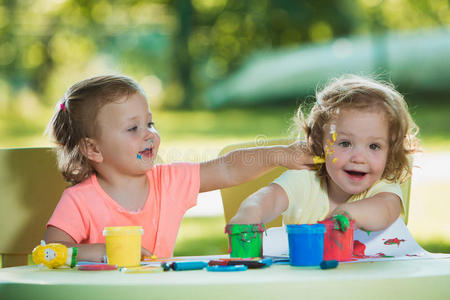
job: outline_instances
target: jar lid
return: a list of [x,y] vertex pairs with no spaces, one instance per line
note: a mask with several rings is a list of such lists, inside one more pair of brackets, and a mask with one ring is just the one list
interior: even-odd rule
[[113,226],[111,227],[105,227],[103,231],[103,236],[108,236],[127,235],[135,235],[137,234],[142,235],[144,232],[142,226]]
[[324,224],[291,224],[286,226],[287,231],[288,235],[290,233],[300,233],[305,234],[309,233],[316,234],[322,234],[326,232],[326,228]]
[[225,233],[232,234],[237,234],[251,232],[264,232],[265,228],[264,224],[227,224],[225,228]]

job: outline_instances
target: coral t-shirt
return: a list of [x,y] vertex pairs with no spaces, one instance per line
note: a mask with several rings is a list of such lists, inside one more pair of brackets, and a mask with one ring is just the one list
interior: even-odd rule
[[172,256],[176,238],[181,221],[187,209],[196,205],[200,186],[200,168],[198,163],[175,163],[166,165],[158,165],[147,172],[149,183],[149,192],[143,208],[137,212],[131,212],[122,207],[107,194],[98,183],[97,177],[93,175],[84,181],[65,190],[47,225],[55,226],[68,234],[78,243],[84,244],[97,243],[105,243],[105,239],[102,234],[104,227],[115,226],[142,226],[144,230],[142,241],[142,246],[159,257],[167,257]]

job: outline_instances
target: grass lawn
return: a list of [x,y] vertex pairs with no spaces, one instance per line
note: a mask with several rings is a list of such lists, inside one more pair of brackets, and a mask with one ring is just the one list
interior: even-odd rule
[[[225,146],[234,143],[256,140],[263,144],[266,139],[286,137],[295,108],[295,104],[276,107],[264,107],[224,109],[217,111],[153,111],[156,124],[162,139],[159,153],[164,161],[201,161],[216,157],[218,152]],[[448,216],[450,209],[450,182],[443,182],[413,192],[411,203],[409,227],[414,236],[426,250],[450,253],[450,222]],[[223,232],[225,224],[223,217],[185,218],[180,229],[175,250],[175,255],[194,255],[226,253],[228,245],[226,236]],[[0,147],[22,147],[50,145],[46,137],[41,135],[51,114],[51,109],[40,108],[31,113],[0,112]],[[415,120],[420,127],[420,135],[424,151],[450,151],[450,123],[448,119],[450,111],[450,103],[436,103],[422,105],[411,105],[411,111]]]

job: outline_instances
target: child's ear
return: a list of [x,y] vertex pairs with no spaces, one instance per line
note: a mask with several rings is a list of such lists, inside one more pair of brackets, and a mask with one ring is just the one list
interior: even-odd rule
[[101,163],[103,161],[103,157],[101,152],[95,140],[91,138],[85,138],[81,140],[79,145],[80,149],[80,150],[85,157],[92,161],[97,163]]

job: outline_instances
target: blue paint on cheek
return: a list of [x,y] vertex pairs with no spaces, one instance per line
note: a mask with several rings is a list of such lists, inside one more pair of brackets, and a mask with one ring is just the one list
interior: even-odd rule
[[137,158],[142,160],[142,157],[138,152],[137,157]]

